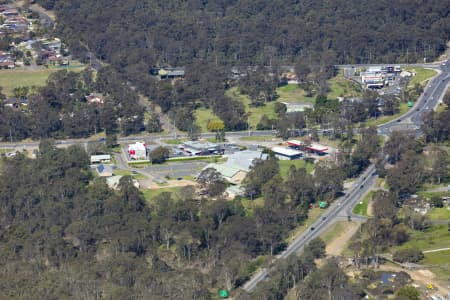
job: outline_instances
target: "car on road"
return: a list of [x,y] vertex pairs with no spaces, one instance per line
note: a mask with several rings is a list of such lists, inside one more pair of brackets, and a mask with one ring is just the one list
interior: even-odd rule
[[360,189],[364,188],[364,185],[362,185],[361,184]]
[[397,119],[397,122],[401,122],[402,120],[401,119]]
[[416,111],[420,111],[420,108],[417,108]]
[[311,227],[310,229],[312,232],[315,228],[316,227]]
[[323,218],[322,216],[322,220],[326,220],[326,216],[324,216]]

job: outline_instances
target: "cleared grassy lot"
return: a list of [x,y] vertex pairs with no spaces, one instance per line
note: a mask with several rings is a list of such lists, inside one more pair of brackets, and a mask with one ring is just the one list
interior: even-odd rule
[[[444,220],[450,221],[450,210],[445,207],[443,208],[432,208],[428,215],[428,216],[431,220],[442,221],[446,221]],[[450,237],[449,238],[450,240]]]
[[181,187],[166,187],[168,188],[149,189],[143,191],[144,196],[146,200],[150,201],[152,200],[159,195],[165,192],[178,193],[183,188]]
[[304,102],[315,103],[315,97],[307,97],[305,92],[304,90],[300,88],[298,84],[289,84],[280,87],[276,90],[279,97],[276,101],[283,102]]
[[310,173],[312,172],[314,168],[314,164],[312,163],[308,163],[303,160],[280,160],[279,163],[280,170],[280,174],[284,180],[288,177],[290,168],[293,164],[297,169],[300,168],[306,168],[307,172]]
[[417,84],[426,85],[426,83],[429,79],[437,74],[435,70],[423,68],[408,68],[405,70],[416,73],[416,75],[412,77],[409,83],[408,84],[408,88],[414,87]]
[[427,229],[423,231],[410,231],[410,240],[402,245],[402,246],[394,248],[392,252],[396,249],[415,248],[422,251],[426,250],[430,250],[450,247],[450,243],[449,232],[446,224],[444,225],[440,225],[432,226]]
[[[0,86],[3,87],[3,93],[9,96],[13,96],[13,89],[17,87],[24,86],[30,87],[34,86],[39,87],[44,86],[48,77],[52,73],[62,70],[62,68],[40,68],[35,70],[31,69],[24,69],[4,70],[0,70]],[[81,71],[84,67],[79,67],[70,69],[72,71]]]
[[369,202],[371,199],[374,192],[375,191],[370,191],[363,199],[362,201],[357,203],[353,210],[353,213],[358,215],[367,216],[367,211]]

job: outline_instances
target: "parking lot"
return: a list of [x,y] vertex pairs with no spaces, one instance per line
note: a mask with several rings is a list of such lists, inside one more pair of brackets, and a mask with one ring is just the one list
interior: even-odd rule
[[145,171],[151,173],[154,177],[162,179],[168,177],[175,178],[179,178],[187,176],[195,176],[209,163],[205,161],[187,161],[185,162],[175,162],[163,165],[152,165],[144,168]]

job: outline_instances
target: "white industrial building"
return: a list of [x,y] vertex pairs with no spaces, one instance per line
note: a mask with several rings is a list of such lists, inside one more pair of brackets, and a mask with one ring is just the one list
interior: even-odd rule
[[109,154],[103,154],[101,155],[91,155],[90,160],[92,165],[93,164],[107,163],[111,162],[111,155]]

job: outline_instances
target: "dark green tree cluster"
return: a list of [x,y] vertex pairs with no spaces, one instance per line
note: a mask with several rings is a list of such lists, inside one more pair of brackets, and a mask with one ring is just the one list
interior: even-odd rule
[[[0,107],[0,136],[4,139],[20,140],[29,137],[36,139],[54,137],[54,138],[71,137],[77,138],[86,137],[104,130],[108,134],[119,132],[125,135],[138,132],[144,129],[143,120],[143,109],[138,102],[138,96],[123,80],[118,73],[111,68],[104,68],[98,72],[95,82],[91,70],[87,69],[79,73],[64,70],[52,73],[49,77],[45,86],[41,88],[28,89],[23,88],[14,90],[18,97],[29,99],[28,108],[22,111],[5,106]],[[104,98],[104,104],[88,103],[85,97],[93,92],[100,92]]]
[[[376,61],[390,63],[397,61],[411,62],[436,56],[445,49],[449,31],[446,3],[436,0],[417,5],[413,0],[395,4],[386,0],[368,3],[342,0],[333,3],[312,1],[289,3],[278,1],[227,1],[189,2],[178,1],[168,4],[151,1],[143,3],[137,0],[121,1],[82,1],[77,3],[53,0],[40,0],[39,2],[56,10],[58,18],[58,29],[68,41],[72,48],[76,49],[73,44],[81,44],[99,57],[107,59],[113,66],[124,67],[128,70],[157,65],[186,65],[197,59],[204,59],[216,64],[229,63],[233,64],[258,63],[271,66],[276,60],[293,61],[298,57],[302,60],[329,63],[372,63]],[[319,73],[327,74],[328,70],[324,67]]]
[[[205,179],[205,185],[212,185],[211,194],[218,197],[214,202],[196,198],[193,188],[187,187],[175,194],[163,193],[147,203],[139,190],[134,187],[131,177],[125,176],[121,179],[117,190],[109,189],[103,178],[93,178],[88,166],[89,160],[85,151],[76,146],[58,150],[50,140],[41,143],[36,160],[29,159],[20,154],[10,159],[3,158],[0,174],[0,200],[1,204],[0,235],[1,296],[8,299],[39,298],[49,299],[95,297],[126,299],[151,295],[157,298],[187,298],[210,299],[210,287],[225,286],[230,289],[240,286],[248,277],[247,267],[251,260],[262,255],[274,255],[286,247],[285,238],[288,232],[306,218],[305,210],[285,201],[288,193],[302,202],[304,191],[284,191],[283,180],[279,177],[277,161],[273,159],[264,169],[273,175],[265,177],[266,183],[261,187],[266,199],[264,207],[258,208],[251,214],[246,213],[239,198],[232,201],[223,199],[223,181],[213,174]],[[324,244],[320,240],[310,244],[310,257],[322,257]],[[309,268],[313,259],[305,259],[305,268]],[[294,181],[301,172],[297,174],[289,179]]]
[[238,81],[239,91],[243,94],[248,95],[253,106],[261,106],[265,105],[265,103],[273,101],[277,98],[276,89],[279,83],[279,78],[276,73],[268,71],[270,70],[263,67],[257,67],[256,70],[252,70],[248,71],[246,75]]
[[432,142],[436,143],[448,141],[450,140],[450,91],[445,94],[442,105],[446,104],[445,105],[445,109],[440,112],[436,112],[432,110],[425,115],[423,120],[423,124],[421,127],[426,139],[426,142]]
[[[249,96],[254,106],[261,105],[276,98],[275,90],[280,72],[284,65],[294,66],[301,85],[309,96],[325,95],[329,88],[326,81],[336,73],[333,65],[338,63],[409,62],[432,58],[444,51],[450,30],[446,5],[438,0],[429,1],[418,6],[412,1],[405,1],[400,4],[385,0],[368,3],[342,0],[323,3],[310,0],[297,3],[288,3],[280,1],[229,1],[225,3],[217,0],[204,2],[177,1],[166,4],[154,0],[143,2],[138,0],[118,1],[101,0],[97,1],[85,0],[77,2],[50,0],[39,0],[40,4],[55,9],[58,19],[56,31],[65,40],[74,55],[87,63],[92,54],[107,62],[138,90],[160,106],[164,112],[170,111],[182,121],[174,123],[180,130],[196,131],[193,112],[199,105],[210,109],[224,121],[227,130],[246,129],[246,116],[244,107],[240,102],[224,96],[223,91],[231,82],[231,69],[235,66],[247,71],[247,76],[241,76],[240,90]],[[184,66],[186,71],[184,81],[157,80],[149,72],[153,67]],[[367,105],[354,103],[346,111],[351,122],[360,122],[366,117],[377,117],[380,111],[372,102]],[[317,112],[311,120],[325,121],[323,114],[337,105],[330,102],[325,105],[319,105]],[[385,114],[393,114],[397,106],[395,99],[387,99],[381,111]],[[134,124],[125,124],[123,129],[127,132],[134,128]],[[264,121],[262,127],[267,128],[273,126]]]

